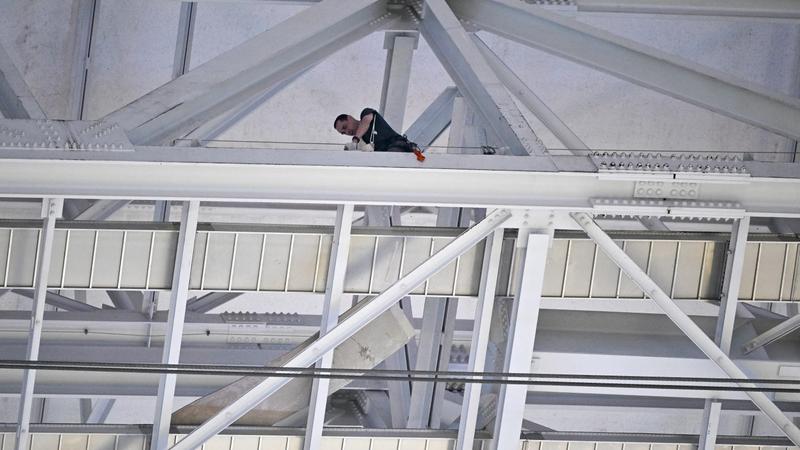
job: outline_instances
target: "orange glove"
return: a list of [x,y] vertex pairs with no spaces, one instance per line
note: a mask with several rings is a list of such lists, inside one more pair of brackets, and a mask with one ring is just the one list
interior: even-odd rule
[[424,162],[426,158],[425,157],[422,152],[418,149],[415,149],[413,152],[419,162]]

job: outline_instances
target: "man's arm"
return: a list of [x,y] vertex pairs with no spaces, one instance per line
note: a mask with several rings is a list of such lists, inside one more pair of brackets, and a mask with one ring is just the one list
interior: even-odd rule
[[372,123],[374,116],[372,112],[361,117],[360,122],[354,137],[359,139],[366,133]]

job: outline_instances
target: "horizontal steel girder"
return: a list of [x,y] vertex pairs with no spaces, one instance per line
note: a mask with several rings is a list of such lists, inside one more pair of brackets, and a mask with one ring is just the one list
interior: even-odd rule
[[[196,249],[189,289],[211,293],[189,302],[188,310],[202,313],[221,306],[241,293],[262,292],[289,296],[324,292],[331,240],[331,228],[312,226],[227,225],[202,223],[195,238]],[[177,235],[173,224],[59,222],[55,234],[55,248],[49,285],[50,289],[101,289],[115,291],[170,289],[172,258]],[[719,300],[727,237],[713,234],[645,233],[614,233],[629,255],[636,259],[664,289],[677,299]],[[344,292],[357,295],[376,294],[458,234],[459,229],[393,228],[356,228],[349,248],[353,255],[347,267]],[[544,297],[551,299],[643,299],[643,293],[606,260],[593,243],[575,232],[558,232],[550,251]],[[747,246],[743,282],[737,291],[743,301],[775,301],[800,300],[797,265],[800,246],[797,240],[778,239],[773,235],[755,235]],[[0,288],[30,289],[33,277],[37,222],[0,221]],[[458,262],[412,291],[414,295],[476,297],[483,249],[481,245],[461,256]],[[509,233],[504,239],[504,252],[496,296],[510,296],[508,285],[514,238]],[[64,309],[94,306],[74,302],[56,305]]]
[[[633,202],[637,181],[696,183],[695,202],[731,202],[750,216],[800,217],[800,165],[775,163],[673,160],[671,170],[645,173],[634,170],[599,170],[591,158],[580,156],[553,156],[559,172],[549,172],[550,158],[476,155],[430,155],[422,167],[414,158],[402,153],[337,152],[223,149],[181,149],[170,147],[141,147],[132,152],[97,152],[0,150],[0,197],[38,197],[95,198],[227,201],[269,201],[283,203],[342,203],[475,207],[484,208],[503,207],[591,211],[595,199],[629,200],[606,206],[605,214],[669,215],[666,207],[652,208]],[[708,174],[679,170],[678,165],[744,169],[749,174]],[[647,164],[647,158],[621,156],[620,163]],[[691,208],[684,215],[692,216]]]

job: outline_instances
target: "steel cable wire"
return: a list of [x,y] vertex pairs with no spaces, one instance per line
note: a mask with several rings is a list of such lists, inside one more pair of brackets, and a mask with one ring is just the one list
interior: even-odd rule
[[[333,368],[329,369],[250,366],[234,366],[183,364],[123,363],[108,363],[12,360],[0,360],[0,369],[26,369],[72,371],[147,373],[172,373],[186,375],[276,376],[283,377],[380,380],[387,381],[419,381],[453,383],[508,384],[541,386],[617,388],[761,392],[800,393],[800,380],[770,379],[740,379],[642,376],[579,374],[542,374],[450,371],[442,372],[431,371]],[[755,384],[790,385],[798,386],[789,388],[756,386]],[[575,381],[575,380],[601,380],[622,382]],[[691,384],[665,384],[665,382],[695,383]],[[647,382],[651,383],[632,383],[632,381]],[[733,385],[729,384],[745,384],[749,386]]]

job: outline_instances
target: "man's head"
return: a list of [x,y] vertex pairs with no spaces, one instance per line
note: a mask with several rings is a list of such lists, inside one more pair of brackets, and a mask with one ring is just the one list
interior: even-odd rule
[[360,122],[353,117],[349,115],[345,114],[341,114],[336,117],[334,124],[336,131],[344,135],[355,136],[357,130]]

